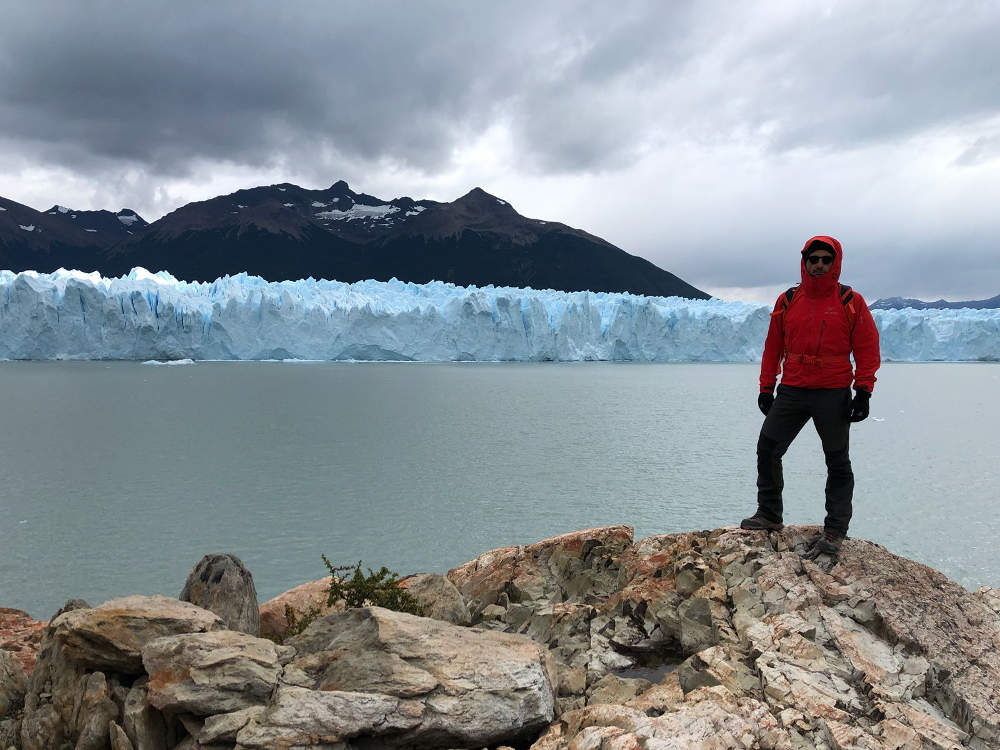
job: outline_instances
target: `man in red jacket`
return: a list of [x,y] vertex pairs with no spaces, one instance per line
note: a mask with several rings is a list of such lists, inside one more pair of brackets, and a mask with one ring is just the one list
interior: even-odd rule
[[[839,283],[843,253],[840,243],[830,236],[816,236],[807,241],[801,253],[801,284],[780,295],[772,313],[762,361],[758,405],[765,416],[757,447],[758,465],[758,512],[742,521],[740,528],[754,530],[777,530],[782,528],[782,456],[810,417],[821,439],[828,472],[826,486],[826,515],[823,534],[805,556],[837,555],[851,520],[854,479],[849,454],[849,431],[851,423],[864,420],[869,414],[869,402],[880,363],[879,333],[862,295]],[[784,372],[775,398],[773,394],[784,359]],[[852,381],[856,395],[851,397]],[[851,354],[857,367],[852,369]]]

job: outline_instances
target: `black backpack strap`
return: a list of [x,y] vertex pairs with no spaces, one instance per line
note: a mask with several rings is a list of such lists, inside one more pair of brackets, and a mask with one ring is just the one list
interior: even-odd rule
[[798,286],[793,286],[787,290],[784,294],[785,300],[785,307],[787,308],[791,303],[798,288]]
[[852,288],[848,285],[840,284],[839,286],[840,298],[843,305],[848,305],[853,299],[853,292]]

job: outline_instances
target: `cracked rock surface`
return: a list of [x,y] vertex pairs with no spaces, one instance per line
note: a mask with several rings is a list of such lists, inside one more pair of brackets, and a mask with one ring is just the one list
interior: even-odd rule
[[[816,527],[788,527],[780,532],[750,532],[729,528],[655,536],[635,541],[628,526],[577,531],[535,543],[490,551],[448,573],[410,577],[405,583],[423,598],[431,618],[368,607],[344,611],[336,606],[282,645],[231,630],[212,612],[165,597],[129,597],[61,613],[43,628],[37,662],[26,683],[19,666],[24,650],[7,655],[0,676],[0,739],[20,750],[104,749],[205,750],[432,748],[533,748],[537,750],[807,750],[994,750],[1000,747],[1000,593],[985,587],[971,593],[938,572],[862,540],[847,539],[838,558],[803,559],[800,555],[820,533]],[[327,581],[316,581],[273,599],[275,612],[315,606]],[[276,638],[283,641],[288,626],[275,618]]]
[[[936,571],[863,540],[846,540],[838,561],[822,556],[811,562],[799,556],[820,533],[815,527],[789,527],[778,533],[748,532],[730,528],[650,537],[632,543],[628,526],[580,531],[531,545],[492,550],[448,574],[483,619],[478,626],[522,633],[546,644],[557,661],[561,714],[534,745],[537,750],[637,748],[809,748],[891,750],[930,748],[1000,748],[1000,619],[996,590],[984,588],[973,594]],[[651,687],[635,695],[638,679],[650,679]]]

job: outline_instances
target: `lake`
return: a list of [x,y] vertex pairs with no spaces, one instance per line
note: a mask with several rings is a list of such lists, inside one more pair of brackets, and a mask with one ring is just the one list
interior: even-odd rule
[[[493,547],[526,543],[584,527],[624,523],[635,526],[636,537],[734,524],[755,509],[755,445],[762,418],[756,407],[757,364],[476,363],[460,364],[201,362],[184,366],[154,366],[128,362],[0,362],[0,604],[46,619],[70,597],[94,603],[134,593],[178,595],[192,566],[207,552],[234,552],[252,571],[261,602],[299,583],[325,575],[321,552],[338,564],[386,565],[400,573],[443,572]],[[1000,364],[884,364],[872,403],[872,418],[852,428],[852,458],[857,482],[852,533],[939,569],[967,587],[1000,585],[997,426],[1000,422]],[[822,523],[825,468],[817,433],[807,425],[785,457],[785,523]]]

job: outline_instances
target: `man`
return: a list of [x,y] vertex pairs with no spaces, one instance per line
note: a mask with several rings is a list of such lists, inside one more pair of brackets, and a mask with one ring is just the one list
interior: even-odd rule
[[[821,554],[837,556],[851,520],[854,479],[849,456],[849,431],[851,423],[866,420],[880,359],[878,330],[862,295],[839,283],[843,254],[840,242],[829,236],[816,236],[807,241],[801,253],[801,284],[780,295],[772,313],[762,361],[758,405],[765,416],[757,447],[758,477],[758,511],[740,524],[744,530],[778,530],[782,528],[782,456],[807,421],[811,418],[822,442],[827,467],[825,531],[805,555],[814,558]],[[784,372],[775,398],[773,394],[784,359]],[[857,367],[852,370],[851,354]],[[851,397],[852,380],[856,394]]]

